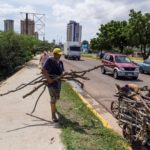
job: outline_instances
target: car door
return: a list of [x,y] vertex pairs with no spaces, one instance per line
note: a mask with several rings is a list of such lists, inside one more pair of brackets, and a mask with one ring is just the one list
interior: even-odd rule
[[114,59],[112,55],[110,55],[109,60],[109,72],[113,73],[114,71]]
[[150,72],[150,59],[148,59],[144,61],[143,70],[146,72]]
[[109,66],[110,67],[109,65],[109,61],[110,55],[108,54],[106,54],[103,61],[104,67],[107,72],[111,71],[110,70]]

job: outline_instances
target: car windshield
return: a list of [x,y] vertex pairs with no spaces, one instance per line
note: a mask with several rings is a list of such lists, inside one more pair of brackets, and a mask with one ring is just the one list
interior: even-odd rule
[[150,64],[150,59],[146,59],[144,62],[144,63],[149,64]]
[[126,56],[115,56],[115,62],[120,63],[131,63],[131,60]]

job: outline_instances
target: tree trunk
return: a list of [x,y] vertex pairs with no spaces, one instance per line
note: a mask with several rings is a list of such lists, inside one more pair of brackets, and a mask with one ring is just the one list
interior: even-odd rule
[[123,53],[124,48],[121,44],[120,47],[120,52]]
[[148,58],[149,58],[150,54],[150,49],[147,53],[146,48],[147,45],[145,44],[142,46],[141,44],[141,50],[142,56],[144,60]]

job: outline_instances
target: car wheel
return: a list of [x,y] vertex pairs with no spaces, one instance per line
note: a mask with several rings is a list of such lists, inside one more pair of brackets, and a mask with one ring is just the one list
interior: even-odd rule
[[139,69],[141,73],[144,73],[144,70],[141,68]]
[[137,80],[138,78],[138,76],[134,77],[132,77],[132,79]]
[[103,65],[101,68],[101,73],[104,74],[106,73],[106,71]]
[[118,79],[118,75],[117,70],[114,70],[113,77],[116,79]]

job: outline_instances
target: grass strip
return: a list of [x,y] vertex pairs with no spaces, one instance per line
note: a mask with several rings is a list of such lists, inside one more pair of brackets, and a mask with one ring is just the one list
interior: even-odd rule
[[99,59],[96,54],[83,53],[82,52],[81,57],[83,57],[95,59]]
[[139,62],[143,62],[143,58],[139,57],[128,57],[133,61],[134,61],[138,63]]
[[60,125],[62,129],[61,137],[63,142],[66,147],[67,150],[128,150],[127,143],[123,138],[118,135],[113,131],[111,129],[107,129],[102,126],[102,124],[93,114],[82,102],[76,93],[73,91],[71,86],[67,83],[63,82],[62,87],[61,95],[61,99],[58,103],[58,109],[60,113]]
[[[86,58],[99,59],[96,54],[94,54],[82,53],[81,56]],[[139,57],[133,57],[129,56],[129,58],[133,61],[138,62],[136,63],[143,62],[143,58]]]

